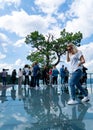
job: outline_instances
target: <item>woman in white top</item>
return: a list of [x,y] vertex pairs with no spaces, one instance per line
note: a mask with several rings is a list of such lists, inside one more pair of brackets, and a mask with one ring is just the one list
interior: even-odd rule
[[72,99],[68,101],[69,106],[71,104],[77,104],[78,103],[76,99],[76,95],[75,86],[81,91],[84,96],[84,99],[83,97],[82,102],[83,102],[89,101],[88,95],[83,88],[80,83],[80,79],[82,75],[82,66],[85,62],[84,56],[83,55],[81,51],[77,49],[77,48],[74,44],[70,43],[67,45],[67,62],[71,61],[69,62],[71,62],[72,76],[70,80],[70,84],[71,96]]
[[18,85],[21,86],[22,84],[23,76],[23,72],[21,68],[19,68],[18,75]]

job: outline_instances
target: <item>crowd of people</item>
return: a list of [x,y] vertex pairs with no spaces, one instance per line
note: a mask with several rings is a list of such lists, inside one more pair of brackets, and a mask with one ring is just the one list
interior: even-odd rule
[[[61,80],[60,84],[64,85],[64,84],[68,83],[69,73],[68,69],[67,68],[66,66],[65,68],[63,64],[62,66],[59,71],[56,66],[51,67],[49,68],[46,66],[45,66],[42,68],[40,68],[38,63],[36,62],[34,62],[31,66],[25,65],[24,68],[19,68],[18,73],[15,68],[14,70],[13,68],[13,70],[10,76],[11,78],[11,84],[16,84],[17,82],[19,86],[23,85],[21,84],[28,85],[31,87],[40,87],[40,80],[42,80],[42,84],[46,86],[47,85],[51,85],[55,86],[58,85],[59,81],[59,76]],[[3,69],[1,73],[2,82],[3,86],[6,86],[7,84],[7,70],[5,69]]]
[[[11,76],[11,83],[14,85],[16,82],[17,76],[18,78],[18,85],[21,86],[22,84],[27,85],[29,85],[29,87],[39,88],[40,86],[40,82],[38,81],[42,80],[42,84],[45,86],[50,85],[54,87],[59,85],[57,84],[59,84],[63,87],[67,87],[65,88],[68,89],[68,83],[70,74],[68,68],[63,65],[62,65],[60,69],[58,70],[56,66],[53,66],[49,68],[46,65],[42,68],[40,68],[38,62],[34,62],[31,66],[25,65],[24,68],[19,68],[19,69],[17,73],[16,69],[13,70]],[[75,104],[77,103],[75,90],[76,88],[76,87],[81,91],[84,96],[84,100],[83,98],[82,101],[87,101],[89,100],[88,95],[88,93],[86,93],[82,86],[82,83],[87,81],[86,80],[87,76],[82,73],[82,71],[86,72],[86,70],[84,66],[82,65],[86,62],[85,61],[84,57],[81,51],[76,48],[77,47],[73,45],[75,44],[70,43],[67,47],[67,60],[68,62],[71,61],[72,72],[70,80],[70,92],[71,100],[67,102],[69,103],[67,104]],[[3,86],[6,86],[7,82],[7,73],[6,69],[3,69],[1,74]],[[84,77],[85,75],[85,79],[80,77]],[[88,73],[84,73],[86,74]],[[60,81],[59,79],[60,77]]]

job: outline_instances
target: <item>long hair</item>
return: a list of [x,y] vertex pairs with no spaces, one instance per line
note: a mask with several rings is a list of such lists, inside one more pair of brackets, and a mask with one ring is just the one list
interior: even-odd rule
[[77,53],[78,49],[77,48],[73,43],[70,43],[66,46],[68,47],[72,47],[73,51],[75,52],[73,53]]

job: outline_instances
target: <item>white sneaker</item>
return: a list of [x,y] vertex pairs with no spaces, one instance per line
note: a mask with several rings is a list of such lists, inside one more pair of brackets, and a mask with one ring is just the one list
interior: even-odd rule
[[84,102],[88,102],[89,100],[89,98],[87,96],[85,97],[80,101]]
[[67,104],[70,105],[78,104],[78,101],[72,99],[70,100],[69,100]]

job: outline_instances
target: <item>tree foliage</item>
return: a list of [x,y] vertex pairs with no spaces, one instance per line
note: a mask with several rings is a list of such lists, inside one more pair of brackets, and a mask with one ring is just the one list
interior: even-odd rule
[[82,33],[80,31],[76,33],[75,34],[71,32],[71,33],[65,31],[67,30],[63,29],[60,33],[60,37],[56,39],[54,39],[54,36],[50,34],[49,33],[46,37],[42,34],[38,34],[40,33],[37,31],[33,32],[26,36],[25,41],[25,42],[28,46],[30,44],[34,51],[32,52],[31,53],[31,54],[27,56],[27,59],[33,62],[34,61],[38,61],[42,65],[46,64],[47,66],[52,65],[56,65],[60,62],[61,56],[65,54],[66,50],[66,47],[69,42],[71,42],[75,44],[76,46],[80,46],[81,38],[82,40]]

